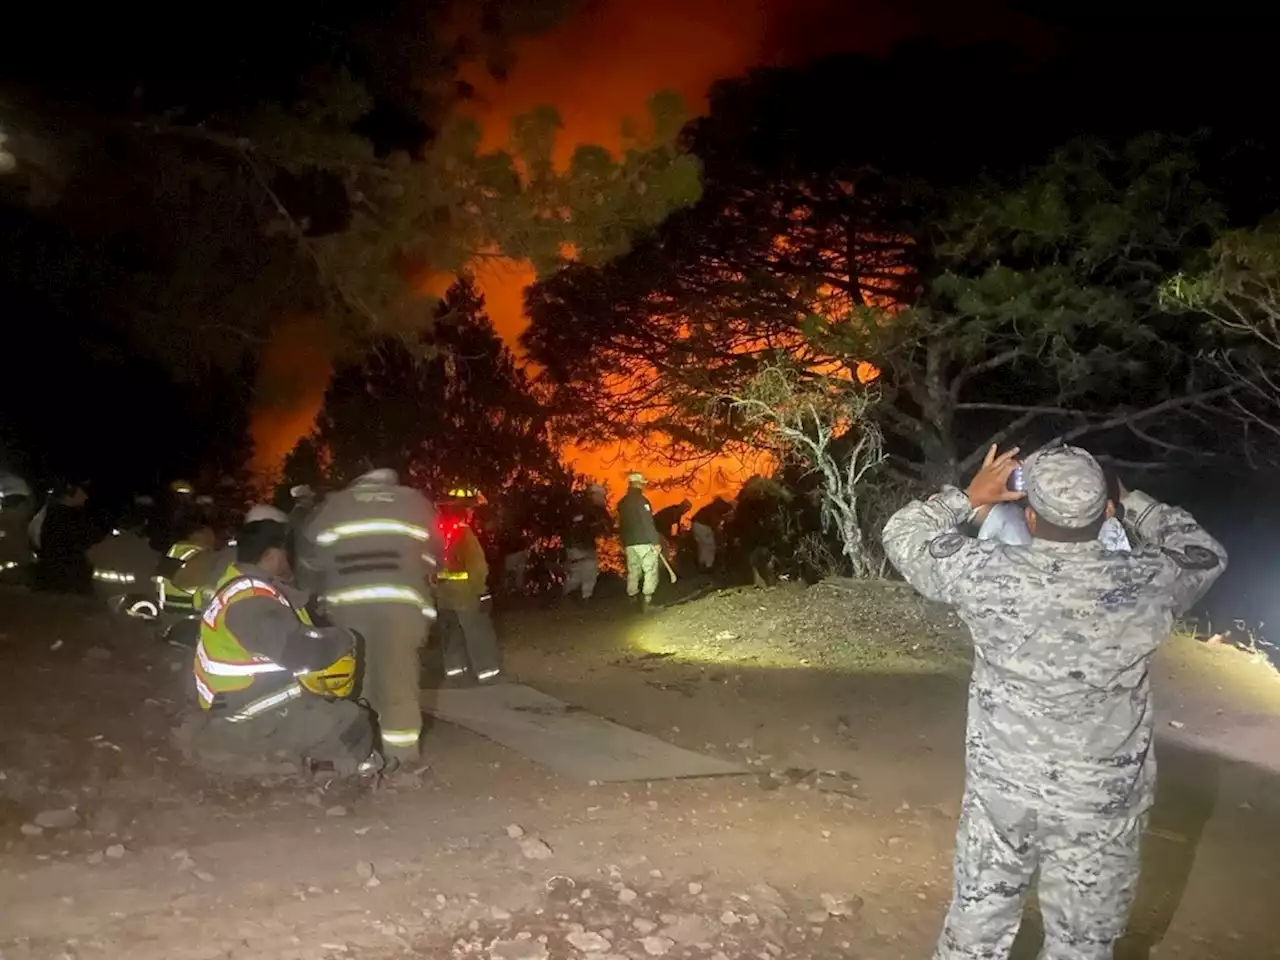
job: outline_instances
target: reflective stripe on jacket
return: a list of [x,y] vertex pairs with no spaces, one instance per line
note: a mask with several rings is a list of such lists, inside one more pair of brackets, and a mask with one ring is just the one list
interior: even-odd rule
[[246,598],[257,596],[269,597],[287,607],[305,623],[309,622],[304,613],[295,610],[280,590],[264,580],[243,575],[233,564],[201,616],[200,635],[193,666],[196,687],[203,709],[210,710],[218,696],[251,691],[259,696],[236,697],[238,709],[226,719],[234,721],[244,720],[301,695],[302,689],[288,669],[264,657],[253,655],[227,627],[226,612],[231,605]]

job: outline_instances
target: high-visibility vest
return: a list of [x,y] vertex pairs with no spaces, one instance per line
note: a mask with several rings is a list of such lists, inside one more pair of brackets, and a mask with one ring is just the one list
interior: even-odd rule
[[[174,585],[169,577],[162,576],[157,578],[159,593],[160,607],[196,608],[196,599],[193,591],[185,590]],[[165,554],[166,558],[180,561],[185,563],[202,551],[204,547],[188,542],[179,541],[171,546]]]
[[226,625],[226,612],[233,603],[254,596],[268,597],[297,613],[281,591],[267,581],[243,575],[233,564],[201,616],[200,634],[193,665],[194,680],[201,707],[210,710],[219,696],[253,690],[260,695],[250,698],[234,713],[226,718],[234,723],[246,720],[267,710],[278,707],[304,694],[303,688],[288,669],[267,658],[251,653]]
[[340,699],[357,695],[357,659],[354,650],[323,670],[295,675],[267,658],[251,654],[225,624],[226,612],[232,603],[254,596],[268,596],[290,609],[303,625],[312,626],[307,610],[294,607],[280,590],[268,582],[243,575],[233,563],[227,570],[201,616],[201,631],[193,666],[196,688],[203,709],[210,710],[219,694],[234,694],[261,685],[264,691],[227,718],[233,722],[243,721],[307,693]]

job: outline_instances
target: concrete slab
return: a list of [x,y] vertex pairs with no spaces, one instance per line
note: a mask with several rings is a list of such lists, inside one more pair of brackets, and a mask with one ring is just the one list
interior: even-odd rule
[[750,774],[747,767],[680,748],[643,733],[624,727],[520,684],[497,684],[472,688],[423,691],[421,699],[423,710],[439,719],[456,724],[503,745],[558,772],[586,781],[636,781]]

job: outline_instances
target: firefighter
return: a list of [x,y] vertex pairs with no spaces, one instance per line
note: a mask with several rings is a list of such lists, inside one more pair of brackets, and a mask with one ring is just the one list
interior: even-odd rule
[[305,556],[319,588],[320,600],[332,621],[360,633],[366,639],[365,694],[378,718],[383,754],[397,765],[418,757],[422,720],[419,699],[419,651],[436,610],[428,591],[428,579],[435,560],[431,556],[435,511],[418,491],[400,485],[395,470],[378,469],[361,476],[351,486],[328,496],[307,525]]
[[169,547],[158,567],[158,605],[160,610],[181,615],[198,613],[195,583],[180,587],[173,579],[179,576],[184,566],[204,552],[212,553],[217,545],[217,538],[212,528],[203,521],[194,521],[179,539]]
[[718,496],[694,513],[691,522],[691,530],[696,544],[698,563],[702,570],[711,571],[715,565],[717,550],[717,537],[721,526],[733,510],[733,506],[722,497]]
[[[202,609],[217,588],[228,568],[235,562],[239,535],[233,537],[221,548],[200,552],[185,563],[172,579],[176,588],[192,590],[193,602],[196,609]],[[268,504],[257,504],[248,510],[243,520],[243,526],[266,520],[288,525],[288,517],[281,510]]]
[[651,505],[644,493],[646,479],[641,472],[628,473],[628,492],[619,502],[617,508],[621,538],[626,554],[628,597],[632,599],[641,596],[642,612],[650,612],[652,597],[658,588],[662,538],[654,522]]
[[593,483],[587,487],[586,498],[574,512],[569,528],[564,536],[566,572],[563,588],[564,597],[580,590],[583,599],[588,601],[592,596],[599,576],[598,539],[610,532],[612,525],[608,512],[605,489],[601,484]]
[[33,585],[40,590],[71,593],[91,593],[93,589],[93,570],[86,552],[99,538],[87,508],[88,496],[85,483],[72,482],[56,488],[47,504],[39,531],[39,551],[33,569]]
[[438,577],[437,598],[440,610],[440,627],[444,650],[445,677],[456,678],[470,672],[477,682],[490,682],[500,674],[499,652],[490,610],[490,597],[487,586],[488,567],[484,552],[472,526],[478,494],[470,488],[455,488],[449,492],[448,500],[440,505],[444,559]]
[[31,488],[23,478],[0,470],[0,574],[28,565],[31,558],[28,530],[33,518],[33,501]]
[[93,568],[94,591],[116,609],[115,598],[130,597],[143,598],[138,595],[148,593],[159,562],[159,553],[152,548],[145,535],[145,520],[138,512],[131,512],[121,519],[120,525],[92,546],[87,553]]
[[354,653],[360,638],[342,627],[315,628],[305,611],[304,597],[284,584],[289,577],[287,524],[266,520],[245,525],[238,538],[235,563],[228,569],[200,619],[200,634],[193,665],[194,683],[200,713],[188,721],[179,739],[194,761],[221,771],[256,772],[253,762],[282,758],[306,768],[310,764],[331,766],[337,775],[376,773],[383,764],[373,748],[373,729],[369,712],[348,697],[354,678]]

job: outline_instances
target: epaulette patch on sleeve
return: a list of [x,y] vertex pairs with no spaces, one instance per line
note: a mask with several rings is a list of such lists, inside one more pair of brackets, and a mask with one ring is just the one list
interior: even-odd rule
[[967,538],[959,533],[949,533],[938,536],[929,543],[929,553],[935,559],[945,559],[953,556],[959,552],[963,547]]
[[1215,552],[1205,547],[1192,544],[1180,550],[1176,549],[1164,548],[1164,553],[1170,557],[1180,568],[1187,570],[1210,570],[1219,565],[1220,559]]

